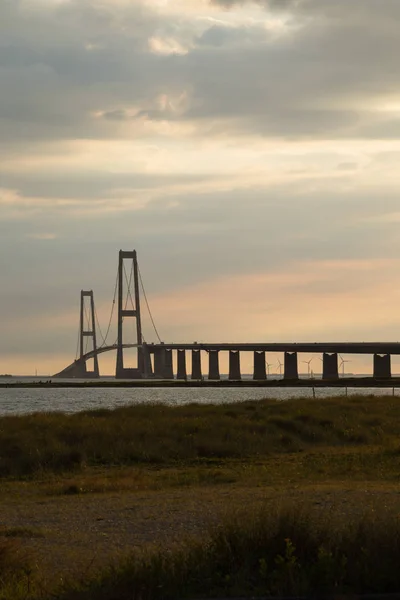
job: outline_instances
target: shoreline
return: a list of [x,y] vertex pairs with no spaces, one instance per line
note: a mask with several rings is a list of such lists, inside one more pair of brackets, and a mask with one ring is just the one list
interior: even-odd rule
[[306,379],[289,380],[289,379],[255,381],[250,379],[237,381],[227,380],[206,380],[202,381],[196,380],[156,380],[152,379],[99,381],[91,379],[83,381],[59,381],[51,378],[45,381],[15,382],[0,382],[0,388],[204,388],[331,388],[400,388],[400,377],[385,379],[378,379],[370,377],[364,378],[342,378],[338,380]]

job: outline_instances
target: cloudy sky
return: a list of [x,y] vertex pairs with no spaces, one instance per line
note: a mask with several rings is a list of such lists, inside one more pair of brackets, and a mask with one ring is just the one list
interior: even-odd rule
[[[54,373],[69,364],[75,357],[80,289],[93,289],[100,321],[106,329],[113,293],[119,249],[137,249],[148,298],[161,336],[166,341],[400,341],[400,151],[399,0],[261,0],[254,2],[227,0],[0,0],[0,373]],[[105,354],[101,361],[102,373],[113,373],[115,356]],[[371,360],[354,358],[353,369],[369,370]],[[144,315],[146,340],[155,340],[148,318]]]

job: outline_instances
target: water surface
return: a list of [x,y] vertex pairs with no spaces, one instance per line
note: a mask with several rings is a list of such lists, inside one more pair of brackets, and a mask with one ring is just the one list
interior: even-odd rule
[[[170,405],[180,405],[194,402],[202,404],[211,403],[230,403],[267,398],[275,398],[282,401],[291,398],[303,398],[312,396],[312,389],[308,388],[204,388],[123,388],[0,388],[0,415],[58,411],[70,413],[99,408],[114,408],[120,406],[144,403],[164,403]],[[354,389],[348,388],[348,394],[369,395],[392,395],[392,388],[370,388]],[[343,388],[315,388],[315,399],[331,396],[344,396],[347,391]],[[2,379],[2,382],[33,381],[45,380],[45,378],[19,378]],[[395,395],[400,395],[400,390],[394,390]]]

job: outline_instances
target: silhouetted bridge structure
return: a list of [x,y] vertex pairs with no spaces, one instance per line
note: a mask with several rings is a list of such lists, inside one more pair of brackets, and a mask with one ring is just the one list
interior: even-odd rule
[[[164,343],[159,339],[159,343],[146,343],[143,338],[141,324],[139,287],[140,273],[138,268],[136,252],[128,252],[120,251],[117,282],[114,294],[113,307],[118,290],[118,338],[114,344],[107,345],[104,338],[102,346],[97,347],[96,328],[96,316],[94,304],[93,291],[82,291],[79,341],[80,353],[74,362],[54,377],[75,378],[99,378],[98,355],[112,351],[117,351],[116,370],[116,379],[130,379],[153,378],[158,380],[179,379],[202,380],[206,377],[210,381],[220,380],[220,354],[226,351],[229,355],[229,381],[240,381],[242,377],[241,368],[241,355],[249,352],[253,354],[253,380],[258,381],[266,381],[268,377],[266,357],[267,353],[284,353],[283,379],[296,381],[299,377],[298,364],[298,355],[302,353],[320,354],[322,358],[322,379],[334,381],[339,380],[339,369],[338,356],[350,354],[371,355],[373,359],[373,378],[386,380],[391,378],[391,355],[400,355],[400,342],[326,342],[304,343]],[[123,342],[123,330],[124,322],[128,317],[136,320],[136,341],[129,344]],[[137,365],[133,368],[124,368],[124,349],[137,348]],[[124,265],[126,258],[132,261],[131,273],[128,279]],[[85,338],[92,340],[92,349],[85,352],[84,345]],[[204,375],[202,355],[208,356],[208,364]],[[89,315],[85,322],[85,300],[89,300]],[[187,369],[187,353],[191,353],[191,373]],[[87,361],[94,360],[93,371],[87,371]],[[130,286],[132,279],[134,284],[134,299],[132,296]],[[124,297],[124,280],[128,289]],[[112,310],[107,334],[110,328],[113,311]],[[132,304],[128,309],[128,299]],[[176,360],[172,360],[175,352]]]

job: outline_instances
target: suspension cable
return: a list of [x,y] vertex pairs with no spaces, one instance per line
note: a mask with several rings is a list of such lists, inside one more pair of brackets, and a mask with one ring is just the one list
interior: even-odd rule
[[133,273],[133,263],[132,261],[131,272],[130,270],[129,282],[128,280],[125,268],[125,265],[124,268],[124,273],[125,279],[127,286],[127,293],[125,305],[125,310],[127,309],[128,301],[130,297],[132,308],[133,311],[135,309],[133,301],[131,294],[131,285]]
[[129,278],[129,282],[128,280],[125,268],[124,266],[124,270],[125,279],[127,286],[127,293],[125,305],[125,310],[126,310],[128,303],[128,299],[130,298],[132,309],[133,310],[135,310],[135,306],[131,293],[131,288],[133,273],[133,260],[132,262],[131,269]]
[[152,314],[147,297],[143,282],[140,269],[138,264],[139,281],[140,279],[141,288],[143,292],[143,294],[149,314],[154,330],[159,341],[161,344],[161,339],[154,321]]
[[98,347],[101,348],[106,345],[112,322],[113,315],[115,308],[117,290],[118,282],[118,271],[115,283],[114,290],[112,305],[109,319],[105,336],[103,334],[100,325],[97,313],[96,306],[94,306],[95,312],[95,316],[97,323],[98,328],[102,339],[102,344]]
[[106,345],[106,340],[102,332],[102,331],[98,317],[96,307],[94,307],[95,318],[96,322],[97,331],[99,334],[102,340],[102,344],[97,348],[101,348]]
[[80,347],[79,349],[80,344],[81,326],[80,322],[80,318],[79,317],[78,329],[77,344],[76,349],[75,360],[77,360],[80,352]]
[[[126,272],[124,266],[124,270],[125,280],[127,284],[127,294],[125,308],[126,309],[128,303],[128,299],[129,297],[131,301],[131,305],[133,310],[137,310],[137,306],[135,309],[135,305],[132,296],[131,291],[131,287],[133,272],[133,261],[132,263],[131,270],[130,274],[129,281],[128,280]],[[142,341],[146,344],[146,340],[142,330]]]

